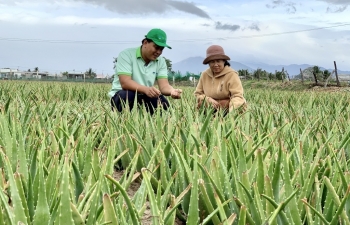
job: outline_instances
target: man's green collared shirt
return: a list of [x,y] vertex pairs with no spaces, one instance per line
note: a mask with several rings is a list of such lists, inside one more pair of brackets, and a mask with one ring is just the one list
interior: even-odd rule
[[163,78],[168,78],[167,73],[167,68],[165,60],[163,57],[159,57],[157,60],[149,62],[147,66],[141,55],[141,47],[136,48],[131,48],[123,50],[118,56],[116,65],[114,78],[111,91],[108,93],[109,97],[114,97],[115,93],[123,89],[122,88],[119,79],[119,75],[124,75],[131,76],[132,80],[133,80],[139,84],[149,87],[153,86],[156,80]]

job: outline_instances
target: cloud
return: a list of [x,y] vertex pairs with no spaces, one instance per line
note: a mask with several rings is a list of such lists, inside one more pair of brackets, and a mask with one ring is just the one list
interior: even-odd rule
[[215,23],[215,29],[220,30],[226,30],[235,31],[241,28],[240,27],[239,25],[223,24],[222,23],[218,21],[218,22]]
[[89,4],[100,5],[104,6],[107,9],[111,11],[116,12],[123,14],[135,14],[164,13],[174,9],[194,15],[204,18],[210,19],[210,16],[203,10],[198,7],[193,3],[186,2],[182,1],[164,0],[104,0],[74,0],[77,1],[84,2]]
[[266,4],[266,7],[269,8],[275,8],[279,6],[284,5],[285,2],[282,0],[274,0],[273,2],[272,0],[272,5],[268,4]]
[[343,5],[345,6],[340,6],[335,8],[329,7],[327,7],[327,13],[340,13],[346,10],[347,9],[347,5]]
[[252,30],[260,31],[260,29],[257,23],[254,23],[249,26],[247,27]]
[[186,12],[191,14],[196,15],[203,18],[207,18],[210,19],[210,16],[203,10],[199,8],[192,3],[186,2],[177,1],[173,1],[167,0],[166,3],[172,6],[178,10],[181,11]]
[[201,9],[193,3],[184,1],[168,0],[18,0],[14,1],[4,0],[0,0],[0,4],[11,5],[18,5],[21,3],[27,3],[29,4],[34,3],[57,4],[59,5],[72,3],[75,2],[81,2],[94,5],[102,6],[111,11],[116,12],[122,14],[136,14],[143,15],[153,13],[157,13],[161,14],[169,11],[176,10],[188,13],[197,16],[204,18],[210,19],[210,17],[205,11]]
[[350,5],[350,0],[318,0],[321,1],[333,4],[342,5]]
[[291,14],[295,14],[297,10],[296,5],[296,3],[294,2],[286,2],[282,0],[273,0],[271,4],[266,4],[266,7],[272,9],[279,7],[283,7],[286,8],[286,11]]

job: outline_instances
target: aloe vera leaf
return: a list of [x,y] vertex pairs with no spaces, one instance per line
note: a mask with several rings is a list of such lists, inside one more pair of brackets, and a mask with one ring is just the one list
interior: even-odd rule
[[[201,225],[204,225],[210,222],[212,222],[212,217],[216,215],[219,212],[220,208],[218,207],[214,210],[213,211],[213,212],[208,215],[202,222]],[[222,206],[224,206],[228,204],[228,203],[232,201],[232,199],[230,199],[228,200],[223,203],[222,202]]]
[[[4,194],[3,190],[0,190],[0,201],[1,199],[0,206],[0,212],[2,215],[3,221],[5,221],[5,219],[8,219],[8,222],[10,222],[10,224],[15,224],[14,220],[14,216],[11,209],[10,208],[8,204],[8,199],[6,195]],[[1,211],[1,210],[3,206],[3,211]]]
[[[43,170],[42,168],[38,168],[39,183],[38,194],[38,201],[36,207],[34,216],[33,221],[33,225],[46,225],[49,223],[50,217],[49,207],[47,201],[45,187],[45,182],[43,174]],[[42,164],[42,161],[40,161],[39,165]]]
[[[210,214],[214,211],[214,208],[209,198],[204,184],[204,180],[200,179],[199,182],[200,197],[201,197],[205,208],[209,215]],[[219,218],[216,214],[213,214],[212,216],[212,220],[215,225],[219,225],[221,222]]]
[[163,219],[161,215],[160,210],[158,206],[157,200],[153,190],[152,186],[150,182],[149,171],[145,168],[144,167],[141,171],[143,178],[144,178],[143,181],[144,183],[145,181],[148,194],[148,198],[150,202],[150,206],[152,215],[152,220],[153,224],[164,224]]
[[[324,177],[324,179],[325,185],[326,185],[330,195],[332,196],[332,198],[336,205],[337,209],[336,215],[341,216],[342,219],[346,221],[346,223],[350,224],[349,218],[347,217],[346,213],[343,209],[345,206],[347,199],[347,198],[349,195],[349,186],[347,192],[345,193],[343,201],[340,201],[339,197],[336,192],[328,177]],[[335,216],[333,214],[333,218],[331,224],[335,224],[334,220]]]
[[[218,196],[215,192],[214,194],[215,198],[219,211],[219,213],[221,220],[222,221],[226,221],[227,219],[226,212],[224,210],[223,205]],[[225,222],[222,223],[225,224]]]
[[129,209],[129,211],[132,221],[133,225],[138,225],[140,224],[140,220],[137,213],[125,190],[123,188],[119,183],[119,182],[114,179],[109,175],[105,175],[105,177],[109,180],[114,184],[115,184],[117,188],[120,192],[124,198],[125,201]]
[[255,204],[258,211],[259,215],[261,219],[261,221],[265,221],[266,218],[264,210],[264,203],[263,199],[260,198],[260,194],[258,188],[258,186],[255,182],[253,185],[254,201]]
[[22,202],[23,207],[25,214],[27,218],[27,223],[30,224],[30,220],[29,211],[27,203],[27,199],[26,199],[24,190],[21,176],[20,174],[16,172],[14,175],[14,178],[18,189],[18,193]]
[[254,204],[254,200],[251,194],[248,190],[247,187],[244,186],[243,183],[239,182],[239,183],[242,187],[245,192],[247,197],[248,197],[248,202],[249,208],[251,212],[252,217],[256,224],[261,224],[262,222],[260,215],[258,212],[256,205]]
[[[255,222],[252,217],[249,213],[250,212],[246,211],[245,216],[248,224],[250,224],[254,225],[255,223]],[[247,208],[242,202],[239,198],[235,197],[234,196],[234,200],[237,205],[241,210],[244,205],[245,209],[247,209]]]
[[[335,151],[331,151],[331,153],[338,169],[342,184],[342,186],[345,193],[347,191],[347,187],[348,181],[347,181],[343,171],[348,171],[347,167],[346,167],[346,163],[342,164],[347,168],[342,168],[340,165],[339,161],[336,156],[334,152]],[[346,211],[347,218],[350,218],[350,198],[348,198],[346,202],[345,209],[346,207],[345,213]]]
[[103,197],[103,206],[105,222],[110,222],[111,225],[118,225],[118,222],[116,214],[113,203],[111,199],[108,194],[104,194]]
[[264,193],[264,175],[265,177],[264,168],[263,159],[262,155],[261,150],[257,150],[257,154],[258,168],[256,174],[256,181],[259,193],[262,194]]
[[167,181],[167,185],[165,189],[163,194],[163,198],[161,200],[161,207],[163,210],[164,211],[166,207],[166,196],[169,196],[170,194],[171,189],[173,185],[173,183],[178,174],[177,172],[173,174],[173,175],[169,181],[168,183]]
[[168,208],[168,209],[165,210],[164,215],[164,224],[167,225],[173,225],[175,224],[176,214],[177,207],[181,204],[181,201],[176,204],[175,200],[175,196],[173,195],[171,195],[170,200],[170,204]]
[[80,173],[75,163],[73,162],[72,161],[72,166],[75,179],[75,201],[77,201],[80,195],[83,191],[84,189],[84,185],[81,174]]
[[272,214],[270,218],[266,221],[263,223],[267,225],[270,224],[271,224],[272,220],[273,222],[281,212],[289,202],[295,195],[298,191],[297,189],[296,191],[295,191],[286,199],[278,205],[278,206]]
[[[278,202],[279,200],[280,185],[281,173],[282,154],[282,146],[280,146],[278,150],[278,155],[273,174],[273,177],[271,182],[272,186],[274,199]],[[282,145],[281,143],[280,145]]]
[[3,151],[0,152],[0,153],[5,164],[6,168],[8,172],[8,177],[10,185],[11,197],[13,205],[14,221],[15,224],[21,223],[28,224],[27,222],[27,218],[25,214],[25,212],[18,190],[14,177],[12,170],[12,167],[7,156],[5,155]]
[[[265,202],[269,202],[274,208],[274,209],[278,208],[278,204],[270,197],[266,195],[262,194],[261,196],[265,198],[267,201]],[[280,211],[280,214],[279,212],[278,216],[281,220],[283,224],[289,224],[288,219],[284,211]],[[272,224],[277,224],[277,221],[275,220],[270,223]],[[267,219],[271,217],[273,214],[273,212],[268,214],[270,216]]]
[[321,212],[320,212],[311,205],[308,203],[306,199],[302,199],[301,201],[306,205],[314,212],[317,217],[321,219],[321,220],[324,224],[329,225],[329,223],[322,214]]
[[96,182],[97,184],[95,190],[91,194],[89,201],[85,206],[84,213],[85,211],[88,215],[86,225],[92,225],[96,223],[97,223],[99,206],[101,198],[101,186],[103,181],[98,181]]
[[345,194],[343,199],[338,207],[336,212],[331,222],[330,221],[330,225],[335,225],[339,223],[339,217],[341,217],[345,222],[345,224],[350,224],[349,219],[346,215],[345,211],[344,210],[346,204],[349,197],[350,191],[350,186],[349,186]]
[[246,225],[246,216],[247,210],[245,206],[242,206],[240,210],[239,216],[238,219],[238,225]]
[[56,162],[57,158],[54,158],[55,162],[54,162],[50,165],[49,172],[49,173],[46,178],[46,191],[45,191],[47,196],[46,197],[50,206],[54,205],[51,203],[53,202],[55,198],[53,197],[56,190],[60,188],[56,187],[59,185],[57,184],[58,178],[58,168],[57,163],[59,162]]
[[[283,165],[283,169],[282,173],[284,176],[284,186],[286,193],[286,195],[293,192],[295,189],[292,184],[290,179],[289,172],[289,165],[288,167],[289,161],[286,154],[284,154],[282,155],[283,161],[282,160]],[[300,212],[298,208],[298,206],[296,202],[296,198],[293,197],[290,201],[289,205],[288,207],[291,214],[292,219],[294,224],[297,225],[302,225],[302,221]]]
[[69,177],[69,159],[66,157],[61,160],[64,160],[62,171],[62,178],[60,188],[60,202],[59,209],[58,207],[59,213],[58,218],[56,218],[56,221],[58,225],[73,225],[74,223],[72,216],[72,211],[70,206],[71,202],[70,198]]

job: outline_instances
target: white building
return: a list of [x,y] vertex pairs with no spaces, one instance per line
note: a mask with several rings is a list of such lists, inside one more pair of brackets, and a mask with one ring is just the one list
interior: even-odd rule
[[0,79],[11,79],[9,78],[17,79],[21,77],[22,76],[22,72],[17,69],[5,68],[1,68],[0,71]]

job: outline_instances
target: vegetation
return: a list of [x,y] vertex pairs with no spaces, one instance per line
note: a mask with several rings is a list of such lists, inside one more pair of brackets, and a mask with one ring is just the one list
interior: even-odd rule
[[[309,224],[350,224],[350,178],[348,157],[350,148],[350,108],[348,92],[320,94],[313,92],[299,92],[264,89],[256,89],[244,82],[245,94],[249,104],[248,110],[244,113],[237,111],[225,117],[195,110],[194,88],[185,88],[182,100],[171,101],[173,107],[167,112],[158,111],[152,118],[144,109],[119,114],[111,112],[107,95],[111,84],[28,82],[0,80],[0,224],[12,225],[17,224],[143,224],[149,219],[149,224],[173,224],[179,220],[191,224]],[[128,194],[133,182],[140,182],[140,186],[134,196]],[[116,171],[125,171],[120,179],[114,177]],[[151,217],[144,217],[149,207]]]
[[96,72],[93,71],[92,68],[90,68],[85,72],[85,76],[88,78],[92,79],[96,77],[96,75],[97,77]]

